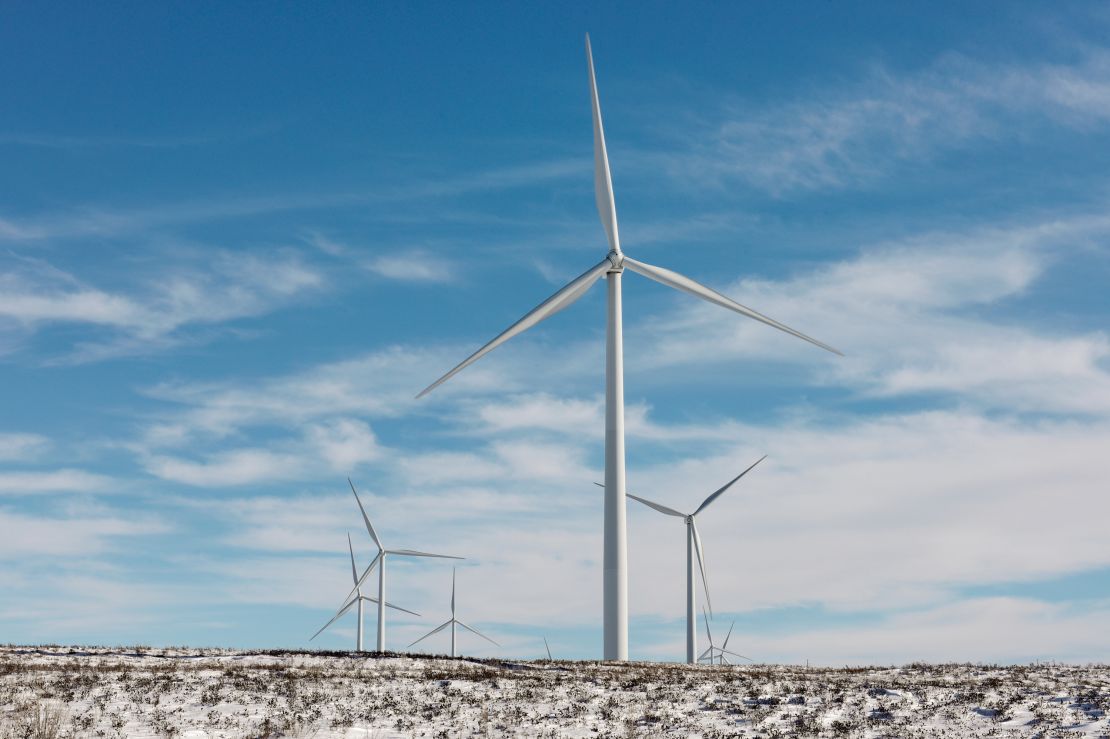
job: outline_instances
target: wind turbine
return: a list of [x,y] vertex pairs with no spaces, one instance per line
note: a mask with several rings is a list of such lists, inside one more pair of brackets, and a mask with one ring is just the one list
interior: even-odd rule
[[[373,569],[377,566],[379,574],[377,603],[378,607],[377,636],[376,649],[379,653],[385,651],[385,614],[383,605],[385,601],[385,577],[386,563],[388,555],[458,559],[464,559],[456,556],[436,554],[407,549],[386,549],[382,543],[367,515],[352,481],[348,478],[349,484],[357,502],[367,530],[378,549],[378,553],[360,577],[355,581],[355,586],[344,600],[345,607],[350,607],[348,601],[356,594]],[[342,612],[342,607],[337,616]]]
[[733,630],[735,623],[734,619],[725,640],[721,647],[716,647],[713,643],[709,622],[703,607],[703,617],[705,618],[706,630],[710,645],[698,658],[698,662],[705,661],[712,665],[715,658],[718,660],[718,664],[723,665],[731,664],[724,655],[729,654],[750,661],[754,661],[750,658],[727,650],[727,644]]
[[605,480],[603,607],[604,611],[604,659],[627,660],[627,570],[622,302],[621,276],[626,268],[669,287],[685,292],[783,331],[839,355],[839,351],[749,308],[681,274],[636,260],[623,254],[619,238],[614,196],[589,38],[587,34],[586,45],[593,121],[595,189],[596,203],[610,249],[603,260],[576,278],[418,394],[417,398],[422,397],[498,346],[577,301],[602,275],[606,276],[608,289],[606,365]]
[[451,627],[450,655],[452,658],[456,656],[456,626],[461,626],[465,629],[500,647],[498,643],[469,626],[455,618],[455,571],[453,568],[452,579],[451,612],[451,618],[446,622],[431,631],[407,646],[411,647],[429,637],[449,626]]
[[[694,562],[696,558],[700,570],[707,603],[712,610],[704,562],[703,549],[696,525],[696,516],[704,510],[736,482],[767,457],[765,455],[723,486],[708,496],[692,514],[686,514],[630,493],[626,496],[667,515],[682,518],[685,523],[687,531],[687,663],[696,664],[696,590]],[[601,483],[594,483],[602,487]]]
[[[363,652],[363,602],[378,603],[378,600],[362,594],[351,543],[350,534],[347,534],[352,571],[352,576],[357,594],[348,601],[334,617],[311,637],[310,642],[346,613],[357,603],[357,626],[356,651]],[[391,603],[385,602],[387,607],[402,611],[417,616],[421,614],[397,606]]]

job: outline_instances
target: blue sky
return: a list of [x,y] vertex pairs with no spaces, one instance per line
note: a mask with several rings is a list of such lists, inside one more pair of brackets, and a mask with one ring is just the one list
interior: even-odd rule
[[[601,499],[604,308],[602,288],[417,402],[421,389],[607,251],[593,200],[591,130],[583,36],[592,35],[623,244],[632,256],[682,272],[845,351],[842,359],[629,274],[625,281],[629,489],[687,509],[764,453],[770,457],[700,522],[719,629],[737,619],[736,647],[762,661],[1110,660],[1110,456],[1110,214],[1110,12],[1101,4],[684,4],[305,5],[19,5],[0,27],[0,525],[0,633],[5,641],[305,647],[348,589],[347,530],[363,564],[372,548],[344,479],[353,477],[386,544],[459,554],[460,615],[506,646],[465,643],[477,655],[539,656],[545,634],[558,656],[595,657],[601,650]],[[684,531],[668,518],[629,508],[631,655],[680,660],[684,650]],[[402,646],[447,617],[450,566],[396,562],[390,598],[427,616],[392,619],[390,646]],[[355,630],[349,617],[312,646],[346,648]]]

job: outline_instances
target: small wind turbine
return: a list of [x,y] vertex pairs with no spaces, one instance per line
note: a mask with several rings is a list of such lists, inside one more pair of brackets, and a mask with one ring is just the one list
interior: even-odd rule
[[456,656],[456,626],[460,626],[490,642],[496,646],[501,646],[496,642],[478,631],[455,618],[455,614],[456,610],[455,605],[456,601],[455,594],[455,571],[453,568],[452,579],[451,612],[451,617],[449,620],[413,642],[407,646],[411,647],[429,637],[449,626],[451,627],[450,654],[452,658]]
[[604,660],[627,660],[627,558],[623,368],[622,290],[621,276],[625,268],[674,289],[685,292],[763,323],[839,355],[839,351],[743,305],[681,274],[624,256],[620,243],[614,197],[589,38],[587,34],[586,46],[592,109],[595,171],[595,199],[610,249],[603,260],[576,278],[418,394],[416,398],[422,397],[489,352],[519,334],[569,306],[583,296],[602,275],[606,276],[608,287],[606,370],[605,487],[603,570]]
[[687,534],[687,663],[696,664],[696,579],[694,566],[695,556],[700,570],[707,603],[712,610],[704,562],[703,549],[696,525],[696,516],[705,509],[735,483],[766,458],[766,454],[719,489],[708,496],[692,514],[686,514],[630,493],[626,496],[667,515],[682,518],[686,524]]
[[706,661],[711,665],[716,658],[719,665],[727,665],[731,664],[725,656],[727,654],[750,661],[754,661],[747,657],[727,650],[727,644],[733,630],[735,623],[734,619],[725,640],[721,647],[717,647],[714,645],[707,615],[703,607],[703,615],[705,622],[707,635],[710,645],[698,658],[698,662]]
[[[311,637],[310,642],[347,612],[357,603],[357,626],[356,651],[363,652],[363,602],[378,603],[376,599],[362,595],[349,532],[348,539],[353,581],[356,589],[357,595],[349,600],[334,617]],[[421,614],[397,606],[387,602],[385,606],[417,616]]]
[[366,513],[352,481],[348,478],[349,484],[357,502],[367,530],[378,549],[378,553],[360,577],[355,581],[355,586],[344,600],[345,607],[350,607],[348,601],[360,590],[361,586],[375,567],[379,565],[378,594],[377,604],[378,608],[377,635],[376,649],[379,653],[385,651],[385,614],[384,610],[385,594],[385,574],[387,555],[401,556],[464,559],[456,556],[436,554],[406,549],[385,549]]

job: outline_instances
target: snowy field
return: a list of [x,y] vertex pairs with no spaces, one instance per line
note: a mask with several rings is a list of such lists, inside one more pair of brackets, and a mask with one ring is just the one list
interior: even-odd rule
[[307,736],[324,737],[606,736],[747,737],[1110,737],[1110,667],[1051,665],[1004,667],[962,665],[914,665],[890,668],[826,669],[782,666],[704,667],[653,663],[519,662],[312,652],[247,652],[206,649],[85,648],[0,646],[0,737],[180,737]]

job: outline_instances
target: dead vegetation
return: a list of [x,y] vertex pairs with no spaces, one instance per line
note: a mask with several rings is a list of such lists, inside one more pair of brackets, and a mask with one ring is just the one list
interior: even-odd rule
[[221,650],[123,648],[0,647],[0,738],[174,736],[198,730],[210,736],[367,736],[429,736],[612,736],[907,737],[1110,736],[1110,670],[1104,667],[1043,666],[913,665],[895,668],[812,669],[784,666],[712,667],[654,663],[520,662],[293,651],[236,652]]

